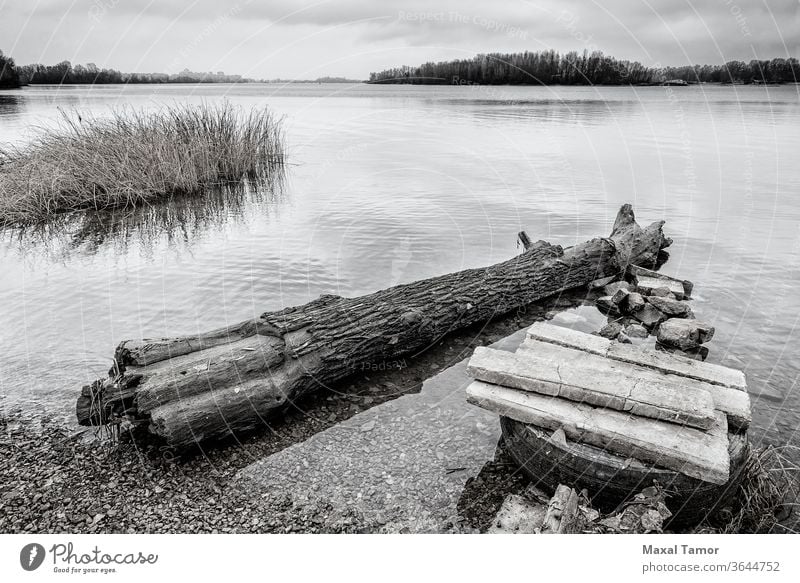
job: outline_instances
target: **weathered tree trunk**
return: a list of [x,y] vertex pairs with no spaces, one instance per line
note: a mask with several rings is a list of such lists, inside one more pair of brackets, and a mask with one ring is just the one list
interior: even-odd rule
[[84,387],[76,405],[80,424],[104,424],[126,416],[149,423],[149,431],[179,448],[261,426],[267,417],[301,395],[329,386],[367,365],[395,359],[430,346],[447,333],[498,316],[545,297],[601,279],[621,275],[629,264],[653,267],[661,250],[672,242],[662,234],[663,220],[643,229],[635,222],[631,205],[623,205],[609,238],[597,238],[566,249],[543,241],[527,245],[524,254],[487,268],[471,269],[383,290],[366,296],[351,298],[326,295],[305,305],[266,313],[255,319],[197,336],[167,339],[123,341],[116,350],[115,363],[107,378]]

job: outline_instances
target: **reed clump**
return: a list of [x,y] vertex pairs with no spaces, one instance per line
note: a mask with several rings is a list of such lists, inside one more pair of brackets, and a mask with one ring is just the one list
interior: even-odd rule
[[224,102],[220,105],[176,105],[153,111],[118,109],[103,117],[82,117],[76,112],[63,112],[57,126],[40,130],[32,141],[22,146],[0,148],[0,226],[23,226],[43,222],[59,214],[78,210],[135,207],[175,195],[200,194],[216,187],[245,181],[258,184],[269,180],[273,174],[282,170],[285,160],[284,139],[281,122],[268,109],[255,109],[248,112]]

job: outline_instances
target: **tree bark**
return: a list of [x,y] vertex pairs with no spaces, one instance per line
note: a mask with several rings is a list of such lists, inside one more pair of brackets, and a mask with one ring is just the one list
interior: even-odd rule
[[181,448],[263,426],[263,420],[305,393],[326,388],[366,366],[398,358],[430,346],[449,332],[491,319],[548,296],[612,276],[621,276],[629,264],[654,267],[662,249],[672,243],[662,232],[663,220],[642,229],[636,222],[630,205],[622,206],[610,237],[594,239],[566,249],[546,242],[527,243],[525,252],[507,261],[485,268],[471,269],[402,285],[352,299],[327,294],[305,305],[262,314],[259,318],[197,336],[151,340],[126,340],[118,346],[109,376],[83,388],[77,403],[77,418],[82,425],[108,424],[125,417],[148,423],[150,432],[165,439],[170,446]]

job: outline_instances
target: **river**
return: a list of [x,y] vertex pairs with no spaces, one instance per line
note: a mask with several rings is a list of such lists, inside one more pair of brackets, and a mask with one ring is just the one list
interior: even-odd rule
[[290,161],[285,180],[268,192],[248,192],[238,198],[176,203],[101,220],[84,219],[34,233],[0,232],[0,412],[55,416],[73,424],[75,390],[107,371],[115,344],[124,338],[170,336],[210,329],[330,293],[354,295],[417,279],[503,260],[516,253],[515,233],[523,228],[533,237],[567,245],[608,232],[621,203],[632,202],[641,223],[664,218],[675,243],[663,272],[695,281],[694,313],[717,326],[709,360],[745,370],[754,400],[753,442],[796,443],[800,423],[799,352],[800,276],[800,103],[798,86],[588,87],[493,87],[243,84],[239,85],[40,86],[0,93],[0,141],[23,144],[58,117],[60,107],[101,116],[114,107],[158,108],[164,104],[228,101],[246,107],[267,105],[284,118]]

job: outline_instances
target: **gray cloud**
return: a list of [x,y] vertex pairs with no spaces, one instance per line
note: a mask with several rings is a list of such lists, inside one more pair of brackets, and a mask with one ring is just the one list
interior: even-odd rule
[[640,60],[646,64],[677,64],[798,55],[800,36],[800,3],[794,0],[747,1],[719,0],[660,2],[653,0],[507,0],[488,2],[476,0],[412,0],[246,1],[222,4],[212,0],[179,3],[148,0],[76,0],[71,6],[57,0],[42,0],[37,4],[5,3],[0,6],[0,47],[21,62],[89,61],[124,70],[150,71],[181,68],[225,70],[257,77],[290,77],[319,74],[345,75],[362,78],[375,69],[492,51],[599,49],[618,57]]

